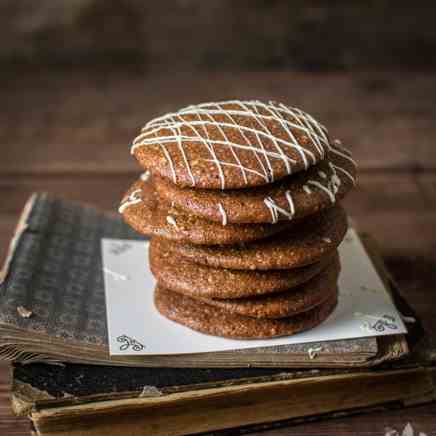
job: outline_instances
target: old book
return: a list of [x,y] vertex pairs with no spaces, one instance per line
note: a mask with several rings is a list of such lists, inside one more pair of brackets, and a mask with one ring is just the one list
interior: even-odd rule
[[191,434],[241,426],[258,428],[290,423],[371,411],[376,409],[414,405],[436,400],[436,370],[430,353],[421,344],[408,359],[389,363],[374,369],[348,369],[292,370],[280,368],[230,368],[224,369],[178,368],[139,368],[68,364],[64,366],[44,364],[15,364],[13,368],[12,405],[15,413],[28,416],[36,435],[91,436],[113,434],[122,434],[126,436]]
[[173,435],[207,432],[236,427],[241,428],[231,434],[244,434],[250,430],[359,413],[365,413],[381,409],[411,406],[436,400],[436,352],[432,349],[419,321],[405,301],[397,294],[397,304],[403,312],[416,319],[409,329],[411,353],[405,358],[388,362],[371,369],[359,368],[292,369],[286,368],[147,368],[72,364],[54,365],[41,363],[13,365],[11,401],[14,412],[18,415],[28,415],[35,435],[67,436],[92,436],[112,434],[122,434],[126,436]]
[[[92,207],[70,202],[44,194],[34,194],[27,203],[21,216],[0,279],[0,359],[22,362],[68,362],[102,364],[108,365],[194,367],[258,366],[265,367],[369,367],[387,360],[400,358],[409,352],[405,335],[398,335],[327,342],[269,347],[211,353],[150,356],[110,356],[108,349],[103,280],[100,247],[101,237],[141,239],[117,215],[97,210]],[[309,348],[320,347],[324,350],[314,362],[309,353]],[[378,265],[380,274],[389,282],[388,277],[375,255],[374,262]]]

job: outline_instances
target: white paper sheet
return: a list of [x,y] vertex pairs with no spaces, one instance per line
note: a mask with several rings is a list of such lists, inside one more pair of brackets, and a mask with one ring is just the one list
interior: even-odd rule
[[314,342],[383,335],[406,333],[406,328],[401,318],[355,231],[351,228],[339,249],[341,259],[342,269],[339,280],[339,303],[332,315],[318,327],[292,336],[266,340],[234,340],[211,336],[196,332],[165,318],[158,313],[153,304],[153,292],[155,281],[148,266],[148,242],[127,240],[103,239],[102,244],[109,344],[111,355],[134,355],[201,353],[289,344]]

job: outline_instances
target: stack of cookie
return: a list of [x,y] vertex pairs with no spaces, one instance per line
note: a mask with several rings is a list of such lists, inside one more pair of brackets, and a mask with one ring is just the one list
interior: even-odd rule
[[209,334],[233,338],[266,338],[293,334],[316,326],[330,315],[337,303],[337,281],[340,268],[337,248],[347,231],[347,217],[339,202],[355,184],[356,166],[350,154],[337,140],[331,141],[325,128],[310,115],[296,108],[273,102],[231,100],[190,106],[150,121],[133,143],[132,152],[146,171],[133,185],[122,200],[120,210],[126,222],[139,232],[151,237],[150,252],[150,267],[157,281],[154,304],[163,316],[196,330]]

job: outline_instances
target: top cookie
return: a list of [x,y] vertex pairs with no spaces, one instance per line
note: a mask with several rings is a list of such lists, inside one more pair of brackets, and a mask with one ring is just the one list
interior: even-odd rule
[[190,106],[154,119],[147,123],[138,137],[134,140],[131,151],[142,165],[161,177],[167,178],[180,187],[195,187],[209,189],[225,189],[249,187],[267,184],[291,174],[308,168],[324,159],[329,146],[329,140],[326,128],[318,122],[310,115],[296,108],[286,106],[281,103],[271,102],[230,100],[217,103],[207,103]]

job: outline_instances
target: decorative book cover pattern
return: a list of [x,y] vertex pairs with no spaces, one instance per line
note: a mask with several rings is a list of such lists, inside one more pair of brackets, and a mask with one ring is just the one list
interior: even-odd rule
[[[0,324],[8,324],[17,328],[54,337],[99,345],[107,345],[107,335],[100,249],[100,238],[117,235],[122,238],[140,239],[139,235],[126,226],[118,216],[103,212],[91,207],[81,206],[40,193],[36,198],[27,221],[27,229],[22,235],[13,257],[7,277],[0,287]],[[32,310],[32,316],[28,318],[20,317],[16,310],[19,306]]]

